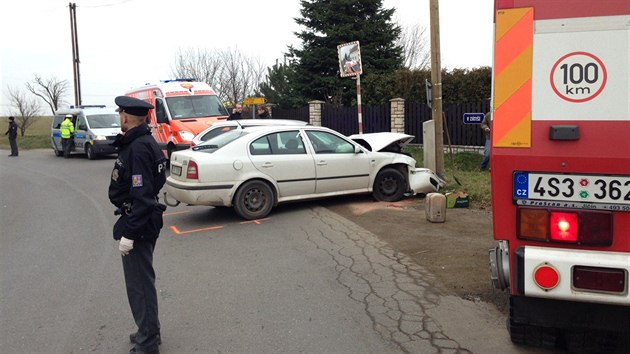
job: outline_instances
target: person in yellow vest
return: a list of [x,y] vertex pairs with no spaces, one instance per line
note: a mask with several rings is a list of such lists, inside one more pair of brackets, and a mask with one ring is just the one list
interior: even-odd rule
[[62,141],[62,145],[64,152],[64,158],[69,158],[71,151],[73,143],[74,130],[74,124],[72,121],[73,115],[69,114],[65,116],[65,120],[61,124],[60,129]]

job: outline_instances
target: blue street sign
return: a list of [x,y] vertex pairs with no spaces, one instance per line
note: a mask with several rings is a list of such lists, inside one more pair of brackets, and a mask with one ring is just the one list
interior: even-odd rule
[[482,123],[485,116],[485,114],[483,113],[464,113],[463,118],[463,123],[466,124],[480,124]]

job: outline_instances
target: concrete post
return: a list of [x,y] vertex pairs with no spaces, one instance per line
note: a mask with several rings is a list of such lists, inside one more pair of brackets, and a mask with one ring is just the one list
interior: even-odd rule
[[395,98],[390,100],[391,116],[391,132],[400,133],[405,133],[405,100],[402,98]]
[[325,102],[323,101],[316,100],[312,101],[309,101],[309,123],[312,125],[317,126],[321,126],[322,124],[321,120],[322,118],[322,106]]
[[436,167],[435,140],[435,121],[431,120],[423,122],[423,153],[424,167],[436,172]]

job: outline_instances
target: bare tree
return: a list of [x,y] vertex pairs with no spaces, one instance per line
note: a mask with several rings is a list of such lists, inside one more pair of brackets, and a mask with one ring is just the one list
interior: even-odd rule
[[193,78],[207,83],[214,88],[222,101],[234,103],[242,102],[244,98],[254,94],[265,77],[266,68],[258,58],[248,57],[237,49],[227,49],[220,51],[210,51],[199,49],[195,50],[191,49],[179,52],[176,59],[176,63],[171,73],[179,78]]
[[16,119],[16,123],[20,131],[20,135],[24,136],[26,130],[33,124],[36,117],[40,115],[41,108],[37,102],[36,99],[27,97],[25,93],[17,89],[12,89],[11,87],[7,87],[9,94],[9,100],[12,107],[12,114]]
[[196,50],[191,48],[184,51],[180,50],[176,57],[176,62],[172,73],[177,78],[193,78],[193,79],[205,82],[211,85],[216,79],[216,77],[221,65],[217,55],[213,52],[198,49]]
[[43,78],[36,74],[33,83],[26,83],[26,87],[30,92],[43,99],[50,108],[53,116],[56,110],[65,103],[64,97],[68,91],[68,82],[65,80],[60,80],[56,78],[43,79]]
[[405,68],[412,69],[427,69],[430,65],[430,46],[425,35],[426,29],[418,24],[405,26],[401,26],[401,33],[396,44],[403,47],[404,62],[403,64]]

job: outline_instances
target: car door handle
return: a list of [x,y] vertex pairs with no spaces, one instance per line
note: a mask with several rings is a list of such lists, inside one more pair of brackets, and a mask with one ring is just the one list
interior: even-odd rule
[[320,161],[316,164],[319,166],[322,166],[327,165],[327,162],[325,161]]
[[273,163],[269,162],[266,162],[262,164],[262,167],[265,168],[273,167],[274,166]]

